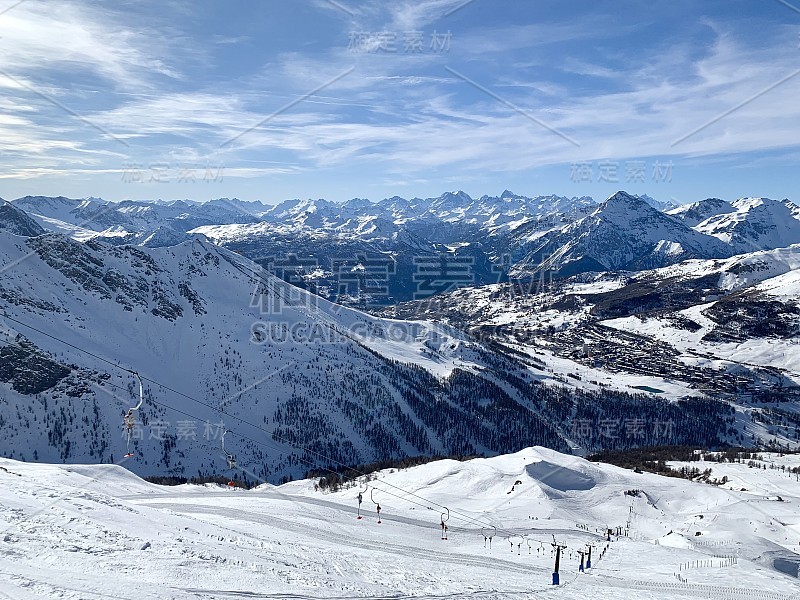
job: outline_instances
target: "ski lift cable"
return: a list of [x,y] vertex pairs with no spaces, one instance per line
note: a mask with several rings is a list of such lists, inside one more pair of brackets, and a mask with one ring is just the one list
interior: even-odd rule
[[[368,475],[320,453],[301,446],[246,420],[170,387],[156,380],[138,375],[136,371],[130,369],[48,333],[9,316],[3,311],[3,317],[9,320],[103,362],[128,373],[134,374],[141,380],[147,381],[156,385],[167,391],[185,398],[256,429],[262,431],[274,439],[297,449],[326,460],[362,476]],[[442,508],[447,507],[383,480],[380,484],[402,491],[406,496],[393,493],[385,489],[381,491],[391,496],[412,504],[428,509],[432,505]],[[476,518],[455,510],[451,510],[453,517],[462,522],[474,524],[482,528],[487,526],[486,519]],[[164,403],[149,399],[151,403],[174,411],[194,419],[202,420],[197,416]],[[300,460],[313,468],[318,468],[333,474],[341,474],[334,470],[316,465],[310,461],[302,458]],[[241,434],[228,431],[246,440],[259,445],[267,446],[262,442]],[[489,522],[488,527],[493,527],[497,532],[516,533],[508,530],[498,528]],[[7,342],[27,351],[33,351],[6,339]],[[118,389],[125,389],[108,382],[103,384]],[[411,500],[408,495],[422,500],[425,504]]]
[[[296,449],[325,460],[360,476],[368,475],[337,460],[293,442],[256,424],[221,409],[151,378],[141,376],[135,371],[99,355],[9,316],[3,309],[2,317],[94,358],[118,369],[137,376],[142,381],[147,381],[173,394],[187,399],[246,425],[263,432],[273,439]],[[483,527],[497,527],[484,518],[474,517],[456,510],[450,510],[453,517],[463,522],[468,522]],[[379,483],[394,489],[423,501],[427,509],[431,505],[441,508],[448,508],[443,505],[389,482],[383,481]],[[193,418],[197,417],[166,404],[151,400],[152,403],[175,411]],[[382,490],[390,495],[413,504],[422,505],[405,497]],[[508,530],[497,528],[499,532],[517,534]],[[241,437],[255,443],[259,442],[237,433]],[[327,468],[321,468],[333,474],[342,474]],[[106,385],[120,388],[106,381]],[[319,468],[308,461],[302,460],[308,464]],[[20,347],[17,343],[9,342]]]
[[[154,379],[143,377],[137,375],[140,379],[158,386],[167,391],[185,398],[217,412],[221,415],[235,419],[244,424],[264,432],[275,440],[323,459],[356,473],[360,476],[368,475],[322,454],[294,443],[247,420],[232,414],[228,413],[221,409],[170,387]],[[3,317],[47,337],[112,366],[129,373],[135,374],[136,372],[103,357],[9,316],[3,310]],[[197,420],[196,416],[163,403],[150,399],[151,403],[174,411]],[[381,483],[418,498],[430,504],[437,504],[397,486],[386,482]],[[330,469],[316,465],[308,460],[302,460],[308,465],[314,468],[320,468],[332,474],[341,474]],[[398,495],[390,493],[389,495],[426,508],[428,507]],[[263,443],[241,434],[235,434],[254,443],[264,445]],[[22,349],[31,352],[31,351],[7,339],[7,343],[13,344]],[[118,389],[124,389],[109,382],[104,384]]]
[[[165,390],[190,400],[218,412],[222,415],[235,419],[242,423],[265,432],[274,439],[294,448],[319,457],[361,476],[367,476],[363,472],[320,453],[292,442],[274,433],[269,432],[261,427],[237,416],[227,413],[222,409],[211,405],[150,378],[144,377],[142,379],[160,387]],[[3,317],[39,333],[115,367],[133,374],[135,371],[126,368],[112,361],[52,335],[9,316],[3,310]],[[230,264],[245,276],[256,277],[277,293],[278,278],[274,276],[268,278],[259,273],[248,273],[232,261],[228,260]],[[417,498],[431,505],[446,509],[444,505],[429,500],[419,495],[387,482],[380,483]],[[353,336],[341,331],[338,323],[320,311],[315,311],[315,316],[324,320],[335,330],[358,343]],[[483,520],[453,510],[453,515],[460,515],[459,520],[484,526]],[[408,499],[392,494],[394,496],[411,503]]]
[[[402,496],[389,490],[377,488],[374,482],[361,484],[365,486],[365,491],[371,487],[389,496],[396,498],[413,505],[429,510],[431,504],[437,504],[427,500],[419,495],[408,492],[407,493],[427,501],[424,504],[411,499],[406,496]],[[489,528],[493,529],[493,536],[501,532],[517,534],[508,530],[501,529],[496,526],[491,524],[487,525],[467,515],[450,510],[454,518],[462,522],[479,526],[481,531]],[[147,401],[152,404],[172,411],[195,420],[202,421],[203,419],[197,415],[191,413],[151,398]],[[251,443],[268,448],[281,448],[276,444],[259,440],[227,428],[225,433],[233,435]],[[320,469],[329,473],[339,475],[340,473],[329,468],[320,466],[303,457],[297,457],[299,461],[312,468]],[[6,344],[11,345],[28,352],[34,351],[10,340],[1,340]],[[126,388],[107,381],[102,384],[121,391],[128,392]],[[96,357],[127,372],[133,372],[101,357]],[[462,531],[466,532],[471,530],[458,528],[452,531]],[[59,339],[42,332],[39,333],[60,341]],[[386,484],[399,489],[405,492],[405,490],[391,484]],[[147,378],[142,378],[146,381],[153,381]],[[75,347],[75,349],[82,351],[82,349]],[[157,382],[153,382],[158,385],[162,385]],[[88,351],[83,351],[86,352],[91,355]]]
[[[240,438],[253,444],[262,446],[269,449],[280,449],[279,445],[250,437],[234,430],[226,429],[226,433]],[[148,401],[154,405],[164,408],[198,421],[204,420],[196,415],[155,400],[151,399]],[[418,502],[384,489],[378,490],[387,495],[404,501],[422,508],[429,509],[429,505]],[[298,460],[309,467],[325,471],[331,474],[340,474],[329,468],[320,466],[305,458],[297,456]],[[125,388],[105,381],[103,385],[123,391],[125,391]],[[374,484],[363,484],[366,486],[364,493]],[[466,522],[463,518],[458,520]]]
[[[361,476],[368,475],[320,453],[296,444],[255,424],[170,387],[156,380],[138,375],[136,371],[127,368],[114,362],[9,316],[3,311],[3,317],[38,333],[121,370],[135,375],[141,380],[147,381],[179,396],[183,397],[265,433],[274,439],[294,448],[327,460]],[[383,481],[381,484],[403,492],[404,496],[383,489],[382,492],[411,504],[429,509],[431,505],[446,509],[446,507],[391,483]],[[482,520],[451,509],[452,516],[462,522],[476,525],[482,528],[487,526],[486,519]],[[164,403],[152,399],[148,401],[155,405],[172,410],[190,418],[202,420],[197,416]],[[298,457],[302,462],[313,468],[321,469],[332,474],[342,474],[331,469],[317,465],[306,459]],[[229,432],[243,439],[259,445],[266,446],[264,442],[249,437],[229,430]],[[123,391],[125,389],[109,382],[103,384]],[[6,342],[27,351],[33,352],[7,339]],[[489,523],[488,527],[493,527],[498,531],[514,533],[497,527]],[[406,496],[411,496],[422,500],[424,504],[410,499]]]
[[[269,449],[280,448],[277,444],[271,444],[262,440],[255,439],[230,429],[226,429],[225,434],[233,435],[251,443],[262,446]],[[196,415],[155,400],[151,399],[148,401],[155,405],[172,411],[198,421],[204,420]],[[430,508],[426,505],[406,498],[387,490],[378,490],[383,493],[411,504],[424,508]],[[324,467],[320,467],[309,460],[302,457],[297,457],[299,461],[307,465],[308,467],[320,469],[332,474],[338,474],[334,470]],[[121,391],[126,391],[123,387],[108,382],[103,384]],[[365,484],[365,493],[371,486]],[[227,458],[229,454],[224,450]]]
[[[247,271],[233,260],[225,259],[228,263],[245,276],[255,278],[266,285],[268,289],[278,296],[282,296],[281,291],[288,293],[289,285],[276,276],[267,272],[259,264],[258,271]],[[352,335],[342,329],[340,324],[328,314],[318,309],[313,311],[313,315],[304,306],[294,306],[301,312],[307,316],[322,320],[333,330],[352,340],[359,345],[363,344]],[[354,468],[309,449],[283,439],[279,436],[272,434],[273,439],[279,440],[305,452],[313,454],[355,473],[359,476],[367,475]],[[414,493],[387,482],[382,482],[383,484],[413,496],[437,507],[449,511],[446,506],[429,500]],[[452,514],[460,516],[459,520],[470,522],[483,526],[486,519],[476,518],[454,510]],[[244,420],[239,420],[264,431],[261,427],[251,424]],[[206,248],[201,240],[197,240],[201,247]],[[285,286],[285,290],[278,290],[281,285]],[[180,393],[170,389],[164,388],[175,393]],[[289,298],[283,297],[288,302]]]
[[[289,301],[288,294],[291,286],[273,274],[266,272],[262,266],[257,265],[257,271],[249,271],[232,259],[222,256],[229,264],[246,277],[257,279],[267,287],[272,293]],[[293,306],[309,318],[316,318],[324,322],[334,331],[350,339],[361,346],[362,342],[348,332],[343,330],[340,323],[323,311],[318,309],[311,311],[304,306]],[[341,462],[289,441],[273,433],[271,437],[295,448],[319,457],[361,476],[366,476],[366,474]],[[387,482],[380,483],[417,498],[429,504],[449,511],[446,506],[429,500],[419,495]],[[486,525],[486,519],[475,517],[453,510],[453,515],[465,522],[471,522],[482,527]],[[233,416],[241,422],[261,430],[269,434],[266,430],[243,419]],[[161,386],[169,391],[179,394],[191,400],[202,403],[191,397],[171,389],[166,386]],[[197,240],[201,247],[207,250],[202,240]],[[226,414],[221,409],[217,409],[222,414]],[[401,499],[410,502],[406,497]],[[491,527],[497,527],[489,523]],[[279,287],[283,287],[282,291]]]

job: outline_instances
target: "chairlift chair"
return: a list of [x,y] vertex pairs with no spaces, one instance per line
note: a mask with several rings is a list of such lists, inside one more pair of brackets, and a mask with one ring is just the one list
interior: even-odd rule
[[123,423],[126,433],[127,442],[125,458],[130,458],[136,455],[131,450],[132,433],[136,423],[136,413],[141,407],[143,403],[143,386],[142,381],[137,372],[131,372],[138,381],[139,389],[139,399],[138,404],[127,411],[123,418]]
[[484,538],[484,547],[487,547],[487,541],[488,543],[488,548],[491,549],[493,537],[497,534],[497,530],[496,526],[490,525],[492,526],[486,527],[481,529],[481,533],[483,534]]
[[448,527],[447,523],[450,517],[450,512],[448,507],[444,507],[446,512],[441,513],[441,540],[448,540]]

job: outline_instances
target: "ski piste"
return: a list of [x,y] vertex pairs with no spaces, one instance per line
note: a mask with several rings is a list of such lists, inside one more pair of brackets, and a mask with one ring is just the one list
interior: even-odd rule
[[[440,460],[413,468],[374,472],[368,485],[383,497],[380,527],[370,519],[357,520],[356,493],[365,486],[357,482],[336,492],[320,493],[312,479],[236,490],[213,484],[166,487],[145,482],[123,468],[112,465],[48,465],[0,459],[0,507],[5,521],[0,548],[15,554],[0,573],[0,592],[14,598],[32,588],[56,594],[162,597],[166,585],[172,598],[211,598],[251,594],[303,598],[388,596],[522,598],[549,590],[566,598],[602,597],[717,598],[788,600],[800,591],[800,583],[787,569],[799,549],[791,518],[800,495],[800,482],[779,469],[752,468],[745,463],[711,463],[715,475],[729,477],[722,487],[625,469],[539,448],[529,448],[515,454],[468,461]],[[758,465],[800,466],[800,456],[765,453]],[[442,513],[438,505],[449,507],[448,542],[440,540]],[[630,496],[625,491],[645,489],[656,505],[644,495]],[[629,535],[616,535],[626,528],[630,516]],[[513,495],[506,494],[510,485],[517,481]]]

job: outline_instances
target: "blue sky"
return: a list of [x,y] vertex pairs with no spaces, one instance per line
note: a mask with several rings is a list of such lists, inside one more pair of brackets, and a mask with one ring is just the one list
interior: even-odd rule
[[104,197],[108,200],[236,197],[273,203],[288,198],[423,197],[461,188],[474,196],[511,190],[524,195],[546,194],[607,196],[620,188],[681,204],[706,197],[766,196],[799,200],[800,128],[800,4],[775,0],[640,1],[476,0],[285,0],[198,2],[0,0],[0,197],[9,199],[28,194]]

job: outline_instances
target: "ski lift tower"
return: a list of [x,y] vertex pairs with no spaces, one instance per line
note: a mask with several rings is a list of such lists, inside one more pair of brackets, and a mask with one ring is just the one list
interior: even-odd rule
[[587,553],[585,550],[578,550],[577,552],[580,556],[580,561],[579,572],[585,572],[585,563],[584,558]]
[[552,577],[552,584],[556,586],[560,584],[559,572],[561,553],[563,549],[564,551],[567,547],[566,545],[557,543],[553,535],[553,541],[552,545],[555,551],[555,562],[554,569]]
[[593,547],[591,543],[587,543],[586,545],[588,549],[588,555],[587,559],[586,566],[587,569],[591,569],[592,564],[591,566],[592,549]]

